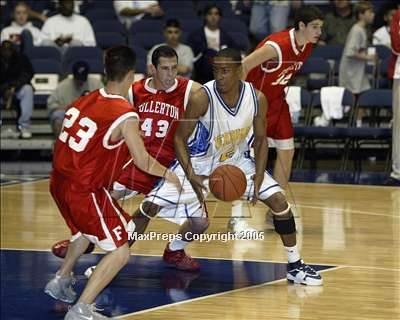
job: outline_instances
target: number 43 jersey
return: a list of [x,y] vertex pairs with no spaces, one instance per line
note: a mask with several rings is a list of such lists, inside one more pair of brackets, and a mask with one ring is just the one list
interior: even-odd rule
[[151,78],[141,80],[133,84],[129,92],[129,99],[132,104],[136,106],[140,119],[142,134],[145,146],[148,152],[162,164],[168,167],[172,161],[176,158],[174,146],[174,134],[186,108],[193,81],[186,79],[177,77],[174,84],[168,90],[157,90],[149,85]]
[[139,118],[136,111],[124,97],[117,95],[107,94],[103,88],[92,92],[74,101],[66,112],[62,130],[55,144],[53,160],[53,168],[55,173],[80,186],[79,191],[95,190],[104,187],[108,189],[120,174],[123,166],[129,156],[129,151],[123,140],[115,141],[111,140],[112,131],[121,123],[130,117]]

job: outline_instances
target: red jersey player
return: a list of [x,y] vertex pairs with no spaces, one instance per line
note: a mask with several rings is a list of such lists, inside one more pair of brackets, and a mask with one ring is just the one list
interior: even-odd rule
[[115,179],[120,174],[123,163],[126,159],[129,151],[136,165],[142,170],[159,177],[164,176],[180,189],[180,184],[175,174],[168,170],[148,154],[139,133],[138,115],[125,98],[134,76],[135,54],[129,47],[119,46],[107,50],[105,57],[105,69],[108,81],[107,86],[73,102],[71,106],[66,112],[62,130],[54,147],[53,170],[50,181],[50,191],[73,236],[65,260],[54,278],[47,283],[45,292],[54,298],[71,304],[77,296],[71,287],[72,278],[71,274],[73,267],[90,242],[94,243],[108,252],[100,262],[78,301],[66,314],[65,319],[102,318],[92,304],[96,297],[126,263],[129,257],[128,232],[133,232],[135,227],[130,217],[111,197],[107,190]]
[[294,28],[275,33],[267,37],[257,46],[256,50],[243,60],[244,75],[247,81],[251,82],[257,89],[264,93],[268,100],[267,125],[267,136],[269,140],[269,145],[275,147],[277,151],[277,158],[274,169],[274,179],[285,189],[289,180],[294,152],[293,129],[288,106],[285,100],[284,90],[290,80],[299,70],[312,51],[312,45],[318,41],[323,23],[323,16],[318,8],[311,6],[304,6],[296,12],[294,24]]
[[[154,77],[139,81],[134,83],[129,91],[128,97],[131,103],[137,106],[137,111],[139,115],[143,138],[146,149],[152,156],[165,166],[169,166],[176,156],[175,154],[173,138],[179,121],[185,111],[188,100],[192,91],[199,89],[201,85],[188,79],[177,77],[177,54],[173,49],[167,46],[160,46],[152,53],[152,64],[150,68]],[[121,176],[120,176],[115,184],[113,193],[116,198],[120,198],[126,192],[124,188],[145,194],[151,191],[158,178],[143,172],[131,162],[125,166]]]

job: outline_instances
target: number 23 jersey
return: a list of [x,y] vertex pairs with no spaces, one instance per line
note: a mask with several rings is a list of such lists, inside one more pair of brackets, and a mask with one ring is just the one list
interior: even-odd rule
[[122,167],[129,155],[128,149],[123,140],[117,141],[111,141],[112,130],[129,117],[140,118],[132,106],[123,96],[108,94],[102,89],[93,92],[74,101],[71,106],[66,112],[62,130],[55,144],[53,160],[53,168],[56,173],[81,186],[80,191],[95,190],[102,187],[109,188],[122,171]]
[[144,143],[147,151],[162,164],[168,167],[175,158],[174,140],[174,134],[177,128],[179,121],[183,116],[189,97],[193,81],[183,78],[177,77],[174,84],[168,90],[157,90],[149,86],[150,78],[135,82],[130,89],[128,97],[133,106],[135,105],[140,118],[140,124]]

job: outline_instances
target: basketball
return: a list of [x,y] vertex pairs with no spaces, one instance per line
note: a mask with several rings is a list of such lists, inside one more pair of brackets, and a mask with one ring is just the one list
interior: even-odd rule
[[[70,241],[68,240],[61,240],[53,245],[52,249],[52,253],[56,256],[60,258],[65,258],[68,248]],[[84,253],[86,254],[91,253],[94,249],[94,244],[92,243],[90,243],[88,247]]]
[[241,169],[235,166],[231,165],[223,165],[218,167],[214,170],[210,176],[209,181],[209,185],[211,193],[218,199],[224,201],[230,202],[241,198],[245,191],[247,186],[246,176]]

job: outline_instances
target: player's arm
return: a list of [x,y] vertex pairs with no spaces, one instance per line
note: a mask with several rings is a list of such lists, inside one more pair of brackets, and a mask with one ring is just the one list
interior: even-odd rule
[[[166,168],[162,165],[147,152],[140,134],[139,124],[139,120],[132,117],[127,119],[120,124],[117,129],[127,145],[134,162],[137,167],[142,170],[152,175],[156,176],[163,177],[170,182],[176,185],[177,189],[180,190],[181,188],[180,182],[176,174]],[[118,131],[114,134],[118,135]]]
[[254,191],[253,198],[252,202],[255,204],[258,198],[259,190],[264,178],[264,174],[267,162],[268,152],[268,146],[266,134],[266,127],[267,123],[266,118],[267,106],[267,102],[266,98],[262,92],[256,91],[257,96],[258,100],[258,111],[253,120],[254,141],[253,145],[255,157],[256,171],[254,178]]
[[[202,190],[205,186],[202,184],[203,178],[196,175],[191,164],[187,142],[195,127],[199,118],[207,112],[209,100],[207,95],[203,88],[192,93],[191,93],[187,107],[183,118],[180,122],[174,136],[174,140],[175,150],[177,158],[185,172],[185,173],[198,197],[200,202],[204,201],[201,188]],[[196,90],[193,86],[191,90]]]
[[275,48],[268,44],[266,44],[256,50],[246,57],[244,59],[242,62],[243,73],[242,80],[246,79],[247,75],[249,72],[251,70],[255,67],[263,63],[268,60],[278,57],[278,53]]

